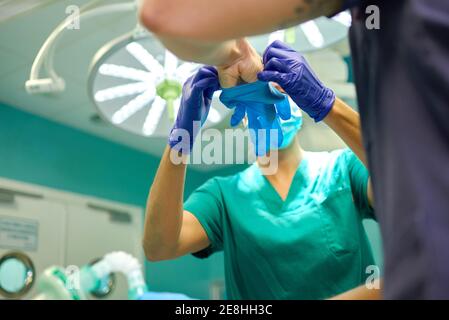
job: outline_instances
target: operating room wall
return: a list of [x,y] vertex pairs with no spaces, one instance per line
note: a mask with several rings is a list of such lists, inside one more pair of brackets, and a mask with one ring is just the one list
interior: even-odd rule
[[[52,188],[83,194],[144,207],[148,191],[160,160],[150,155],[48,120],[0,103],[0,177],[41,185]],[[201,260],[188,256],[176,260],[146,264],[146,275],[150,290],[180,292],[199,298],[209,298],[210,283],[223,281],[224,276],[223,263],[223,254],[215,254],[209,259]],[[186,185],[186,196],[213,175],[228,175],[241,170],[241,165],[208,172],[189,170]],[[380,234],[376,223],[368,222],[367,229],[377,261],[382,265]]]
[[[144,207],[148,191],[160,160],[150,155],[82,132],[0,103],[0,176],[7,178],[61,190],[83,194]],[[193,296],[201,298],[207,297],[209,284],[213,275],[222,268],[220,259],[215,258],[201,261],[192,257],[185,257],[172,262],[146,263],[146,276],[151,290],[168,290],[187,293]],[[213,175],[222,175],[234,173],[239,168],[230,168],[206,173],[188,170],[186,188],[186,195]]]
[[[150,155],[68,127],[19,110],[0,103],[0,176],[21,181],[43,185],[49,187],[112,200],[144,207],[148,191],[159,163],[159,159]],[[212,175],[212,172],[205,173],[189,170],[186,186],[186,193],[190,192]]]

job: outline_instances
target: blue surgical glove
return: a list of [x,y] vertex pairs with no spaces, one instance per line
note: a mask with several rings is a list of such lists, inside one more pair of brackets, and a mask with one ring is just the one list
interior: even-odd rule
[[201,67],[198,72],[187,80],[183,86],[182,95],[180,106],[175,123],[169,135],[169,146],[174,149],[184,154],[190,154],[196,137],[201,127],[206,120],[209,112],[212,99],[214,92],[220,89],[217,70],[213,67],[209,66]]
[[231,126],[236,126],[246,115],[248,120],[248,125],[250,137],[255,147],[255,152],[256,156],[262,156],[266,155],[268,151],[274,148],[276,149],[283,143],[283,136],[278,116],[276,114],[274,109],[269,109],[262,103],[249,103],[239,102],[235,108],[234,113],[231,118]]
[[324,86],[315,74],[303,56],[282,42],[280,41],[274,41],[266,50],[263,57],[264,70],[258,74],[259,80],[269,82],[275,82],[279,84],[301,109],[317,122],[322,121],[328,114],[332,108],[336,98],[335,93],[330,89]]
[[248,127],[250,130],[250,136],[255,147],[256,156],[263,156],[270,150],[274,148],[276,149],[282,145],[283,140],[283,136],[280,123],[280,119],[287,120],[291,118],[291,111],[289,102],[287,96],[280,92],[269,83],[258,81],[253,83],[223,89],[220,97],[220,101],[229,108],[234,110],[231,120],[231,126],[234,127],[240,123],[246,115],[248,119]]

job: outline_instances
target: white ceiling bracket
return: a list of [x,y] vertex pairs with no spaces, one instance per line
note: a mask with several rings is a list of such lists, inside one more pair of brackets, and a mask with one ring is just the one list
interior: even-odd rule
[[[55,71],[53,65],[53,57],[58,41],[67,29],[68,26],[73,25],[76,19],[89,19],[101,15],[119,12],[136,11],[137,9],[137,3],[134,1],[107,5],[90,8],[89,4],[82,8],[81,8],[79,17],[72,15],[59,24],[52,32],[44,43],[34,61],[32,67],[29,80],[25,84],[26,91],[30,94],[34,94],[53,93],[60,92],[65,90],[65,83],[64,79],[58,76]],[[39,76],[44,66],[47,76],[43,78]]]

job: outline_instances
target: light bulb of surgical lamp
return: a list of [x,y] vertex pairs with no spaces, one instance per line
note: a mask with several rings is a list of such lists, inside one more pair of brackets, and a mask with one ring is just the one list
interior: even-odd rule
[[166,106],[166,102],[161,97],[157,96],[156,97],[152,105],[151,106],[149,110],[142,129],[143,134],[147,136],[151,136],[155,131]]
[[120,124],[127,120],[130,117],[143,108],[155,98],[155,90],[148,90],[143,93],[132,100],[121,108],[116,112],[114,114],[111,119],[114,124]]

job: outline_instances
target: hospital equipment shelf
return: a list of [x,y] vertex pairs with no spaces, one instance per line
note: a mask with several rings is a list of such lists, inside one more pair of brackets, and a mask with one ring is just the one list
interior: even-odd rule
[[[143,224],[143,216],[141,208],[96,198],[51,189],[0,178],[0,257],[9,252],[16,251],[25,253],[32,261],[36,270],[37,282],[41,273],[50,266],[73,267],[81,267],[108,253],[119,250],[124,251],[136,257],[142,266],[144,261],[141,246],[140,237]],[[106,299],[128,299],[127,282],[124,276],[117,274],[115,288]],[[37,293],[35,284],[23,298],[32,298]]]

